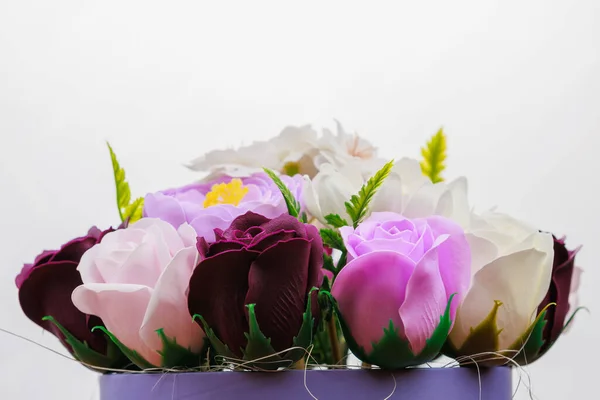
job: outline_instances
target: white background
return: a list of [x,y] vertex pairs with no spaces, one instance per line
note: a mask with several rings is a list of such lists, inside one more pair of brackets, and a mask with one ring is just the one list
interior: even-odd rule
[[[0,1],[0,247],[0,327],[62,351],[59,343],[21,315],[13,276],[43,248],[55,248],[96,224],[103,228],[117,223],[111,168],[104,140],[110,140],[127,172],[135,195],[186,183],[197,177],[181,165],[208,150],[274,136],[287,124],[333,125],[333,117],[372,140],[387,157],[418,156],[421,144],[442,125],[449,136],[448,178],[467,174],[470,184],[470,200],[479,209],[496,206],[545,230],[568,235],[568,246],[585,245],[576,260],[586,271],[581,289],[581,303],[590,307],[593,314],[580,314],[571,332],[562,338],[547,356],[529,368],[535,396],[540,399],[591,399],[596,392],[600,301],[598,256],[599,231],[600,37],[600,1],[396,1],[383,4],[372,0],[357,6],[348,1],[291,2],[113,1]],[[96,375],[74,363],[34,345],[0,332],[0,394],[2,399],[97,399]],[[516,398],[530,398],[523,389]]]

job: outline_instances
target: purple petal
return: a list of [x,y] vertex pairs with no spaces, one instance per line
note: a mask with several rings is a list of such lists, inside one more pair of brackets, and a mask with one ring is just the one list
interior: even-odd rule
[[293,238],[297,237],[295,231],[287,231],[282,230],[278,231],[270,232],[265,231],[260,234],[253,239],[252,242],[248,248],[260,252],[264,251],[268,248],[281,241],[286,241]]
[[148,194],[145,196],[144,203],[143,214],[148,217],[162,219],[177,228],[186,221],[186,215],[178,200],[172,197],[159,192],[160,193]]
[[301,238],[296,238],[285,242],[281,242],[273,246],[258,256],[251,266],[248,277],[249,290],[245,300],[245,304],[256,303],[256,316],[262,331],[266,337],[271,338],[271,344],[275,350],[280,351],[291,347],[293,337],[297,335],[302,323],[302,316],[305,310],[309,266],[311,251],[311,244],[308,240]]
[[382,251],[367,254],[352,260],[341,270],[333,284],[332,293],[337,301],[341,313],[356,342],[368,353],[372,350],[372,343],[377,343],[383,336],[383,329],[388,327],[391,319],[397,328],[402,328],[402,322],[398,311],[405,299],[406,285],[415,267],[415,263],[409,258],[396,252]]
[[244,333],[248,331],[248,325],[245,314],[245,299],[248,288],[248,275],[252,261],[257,257],[257,253],[241,249],[221,253],[209,258],[202,260],[196,268],[190,280],[188,295],[188,307],[191,315],[198,314],[202,315],[208,324],[215,332],[221,341],[237,356],[242,357],[241,349],[245,347],[246,341]]
[[444,313],[448,298],[439,269],[439,253],[437,248],[433,248],[420,260],[408,282],[406,289],[406,299],[399,309],[399,314],[404,326],[404,331],[409,341],[413,354],[418,355],[424,348],[426,343],[440,322],[440,318]]
[[260,226],[269,222],[270,220],[262,215],[251,212],[247,212],[244,214],[239,216],[232,221],[229,227],[225,230],[224,235],[225,237],[229,237],[231,232],[238,230],[244,232],[251,227]]

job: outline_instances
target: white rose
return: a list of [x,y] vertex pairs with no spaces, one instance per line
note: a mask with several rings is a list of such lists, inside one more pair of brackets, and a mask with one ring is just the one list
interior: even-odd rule
[[[449,337],[449,342],[458,355],[470,355],[464,352],[486,352],[504,350],[518,350],[519,344],[516,349],[511,346],[525,334],[536,317],[536,310],[546,294],[550,284],[554,254],[552,234],[542,233],[509,216],[495,212],[486,212],[480,216],[472,215],[471,225],[467,230],[467,237],[472,251],[472,285],[458,311],[456,322]],[[470,334],[491,314],[493,310],[497,312],[495,322],[499,331],[497,343],[469,343],[469,350],[460,351]],[[515,356],[513,352],[505,356]]]

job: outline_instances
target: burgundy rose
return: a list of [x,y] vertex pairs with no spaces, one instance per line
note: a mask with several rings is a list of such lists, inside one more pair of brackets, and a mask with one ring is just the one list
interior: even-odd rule
[[539,356],[546,352],[549,348],[558,338],[563,330],[567,316],[571,312],[572,314],[574,304],[570,304],[570,297],[577,288],[577,283],[580,272],[579,268],[575,267],[575,256],[578,249],[571,251],[566,249],[564,239],[558,239],[554,236],[554,257],[550,287],[544,299],[540,304],[538,308],[538,313],[552,303],[556,304],[547,308],[546,315],[546,323],[543,334],[544,344],[539,352]]
[[50,321],[43,321],[44,317],[51,316],[78,340],[87,343],[90,348],[101,355],[107,355],[107,340],[102,332],[90,332],[94,326],[103,325],[101,320],[97,317],[84,314],[75,307],[71,300],[71,295],[74,289],[83,283],[77,267],[83,254],[100,241],[102,237],[113,229],[103,232],[93,226],[85,236],[74,239],[62,246],[59,250],[45,251],[37,256],[33,264],[25,264],[16,279],[16,285],[19,290],[19,299],[21,307],[26,316],[39,326],[57,336],[65,347],[74,355],[74,350],[58,327]]
[[[188,299],[189,313],[201,315],[220,340],[234,355],[241,357],[247,342],[245,335],[249,330],[248,311],[246,305],[255,304],[256,317],[262,333],[270,340],[274,351],[282,351],[291,347],[301,327],[309,293],[313,287],[320,287],[322,282],[323,246],[317,227],[299,222],[296,218],[285,214],[273,219],[251,212],[235,218],[227,231],[215,230],[216,242],[208,244],[202,237],[198,241],[198,248],[203,259],[196,268],[190,281]],[[311,298],[313,316],[318,310],[316,298]]]

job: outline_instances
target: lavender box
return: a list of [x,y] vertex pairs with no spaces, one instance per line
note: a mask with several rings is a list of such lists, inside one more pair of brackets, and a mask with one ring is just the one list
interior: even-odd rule
[[421,368],[392,372],[377,370],[345,370],[309,371],[295,370],[269,373],[263,372],[227,372],[140,374],[108,374],[100,377],[100,400],[201,400],[216,399],[220,400],[239,399],[249,400],[276,399],[298,400],[355,399],[453,400],[508,400],[512,399],[511,369],[507,367],[481,368],[479,372],[474,368]]

